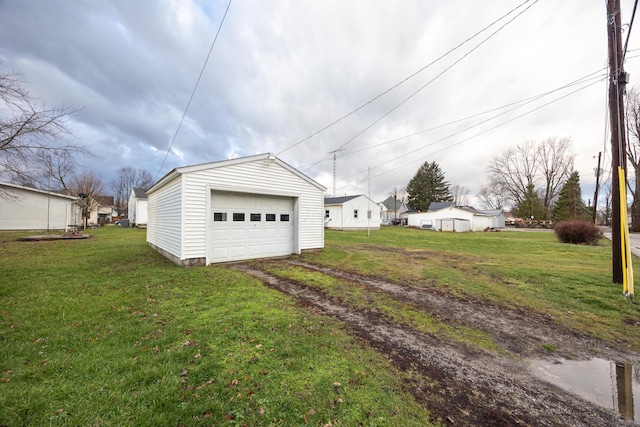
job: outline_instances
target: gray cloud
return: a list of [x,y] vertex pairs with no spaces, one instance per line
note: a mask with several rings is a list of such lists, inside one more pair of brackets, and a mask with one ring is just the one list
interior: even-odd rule
[[[159,169],[177,128],[228,2],[224,1],[143,1],[81,2],[23,0],[19,2],[0,2],[0,59],[3,68],[24,72],[34,94],[49,104],[64,103],[84,107],[83,113],[72,120],[77,137],[87,144],[96,157],[83,161],[108,183],[119,167],[130,165],[162,175],[175,167],[270,151],[279,152],[348,113],[426,65],[520,3],[512,1],[480,2],[461,0],[449,2],[328,1],[234,0],[183,124],[163,169]],[[282,159],[302,169],[319,162],[306,173],[332,189],[332,161],[323,159],[423,86],[419,93],[345,146],[337,158],[339,193],[367,193],[369,166],[373,198],[383,199],[393,187],[404,186],[425,160],[438,162],[450,182],[467,186],[473,195],[484,181],[489,158],[511,145],[530,140],[572,136],[586,197],[593,182],[594,155],[604,147],[606,80],[496,129],[488,129],[554,98],[554,96],[463,132],[483,116],[366,150],[350,153],[552,90],[606,66],[605,4],[571,0],[560,4],[540,1],[440,77],[436,76],[480,42],[480,37],[324,132],[282,153]],[[628,20],[633,2],[623,0],[623,21]],[[626,66],[633,80],[638,60],[629,59]]]

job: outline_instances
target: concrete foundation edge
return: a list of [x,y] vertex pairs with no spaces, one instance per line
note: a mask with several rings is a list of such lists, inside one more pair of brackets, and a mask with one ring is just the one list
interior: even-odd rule
[[179,266],[184,267],[206,266],[206,261],[205,257],[185,259],[181,259],[165,250],[149,242],[147,242],[150,247],[159,253]]

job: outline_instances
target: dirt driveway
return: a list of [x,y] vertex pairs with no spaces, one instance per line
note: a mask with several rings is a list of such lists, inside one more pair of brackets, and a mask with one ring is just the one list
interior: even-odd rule
[[407,385],[408,390],[436,417],[448,425],[509,426],[513,425],[558,426],[630,426],[635,424],[613,411],[593,404],[531,375],[530,360],[551,357],[540,343],[559,342],[562,348],[552,353],[554,358],[585,359],[595,356],[610,360],[629,360],[640,367],[640,357],[612,348],[610,344],[585,336],[556,323],[551,318],[472,299],[461,299],[440,291],[434,287],[420,288],[392,283],[379,278],[362,276],[301,262],[291,259],[268,262],[292,264],[364,286],[371,292],[382,292],[395,299],[412,305],[447,323],[472,326],[488,333],[507,351],[503,356],[417,331],[407,326],[393,324],[372,311],[362,311],[335,300],[320,290],[295,281],[278,278],[266,272],[261,263],[242,263],[232,267],[255,276],[269,286],[294,297],[303,305],[341,320],[401,369],[415,373],[413,383]]

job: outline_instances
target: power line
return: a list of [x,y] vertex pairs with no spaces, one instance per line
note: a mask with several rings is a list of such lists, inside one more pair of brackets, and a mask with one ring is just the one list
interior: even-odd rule
[[[347,156],[398,141],[429,132],[455,124],[496,111],[502,110],[509,107],[513,107],[463,130],[464,131],[522,107],[551,94],[570,87],[596,79],[599,81],[607,75],[593,75],[603,70],[599,70],[563,86],[544,93],[499,107],[494,108],[443,124],[439,125],[407,135],[389,140],[380,143],[344,153],[343,156]],[[456,133],[448,137],[458,134]]]
[[638,2],[638,0],[635,0],[631,18],[623,51],[622,57],[622,61],[623,63],[626,56],[628,44],[633,24],[637,8]]
[[373,126],[389,115],[416,95],[452,68],[472,53],[521,15],[538,2],[538,0],[535,0],[532,4],[518,14],[500,27],[466,53],[443,70],[421,87],[395,106],[381,116],[369,125],[341,145],[339,149],[343,148]]
[[[426,129],[407,135],[395,138],[379,143],[344,153],[343,156],[347,156],[395,142],[455,124],[496,111],[502,110],[506,108],[514,107],[467,128],[450,135],[435,142],[436,143],[449,138],[507,113],[515,110],[559,91],[595,80],[599,81],[606,77],[606,74],[600,74],[607,69],[605,67],[601,69],[588,74],[559,87],[533,96],[474,114]],[[324,161],[330,160],[331,152],[318,161],[308,165],[299,166],[299,170],[305,171]],[[360,174],[359,172],[353,176]]]
[[194,87],[176,130],[169,146],[159,169],[156,176],[156,180],[157,180],[177,137],[179,131],[186,116],[188,110],[196,92],[198,86],[201,79],[214,47],[221,29],[226,17],[231,4],[232,0],[229,1],[214,38]]
[[[516,15],[463,55],[410,95],[385,113],[362,130],[338,147],[335,151],[341,150],[348,144],[396,110],[452,68],[476,50],[508,25],[525,12],[540,0],[535,0],[532,4]],[[323,158],[314,163],[309,167],[301,172],[305,172],[325,160],[327,158],[326,154]]]
[[384,91],[358,107],[304,138],[277,153],[279,155],[293,148],[317,135],[333,126],[362,109],[401,85],[436,63],[475,38],[520,8],[531,0],[526,0],[479,31],[456,46],[440,56],[431,62]]
[[[466,138],[448,146],[432,152],[424,156],[422,156],[409,162],[409,164],[421,161],[426,157],[436,154],[454,147],[509,123],[525,116],[576,93],[592,86],[598,82],[596,81],[546,103],[528,111],[520,115],[503,122],[476,134]],[[395,161],[426,148],[451,137],[453,135],[449,135],[422,147],[403,154],[392,159],[387,160],[383,163],[369,167],[375,168]],[[371,178],[376,178],[396,170],[407,165],[407,163],[403,164],[372,176]],[[360,175],[366,171],[361,171],[344,178],[347,179]]]

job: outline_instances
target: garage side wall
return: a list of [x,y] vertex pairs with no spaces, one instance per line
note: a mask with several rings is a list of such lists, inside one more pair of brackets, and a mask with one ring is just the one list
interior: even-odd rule
[[477,215],[473,217],[473,222],[472,231],[483,231],[484,229],[489,228],[493,226],[493,218],[494,217]]
[[62,231],[66,230],[67,225],[71,225],[73,210],[72,199],[18,189],[7,189],[8,196],[4,198],[0,197],[0,230],[52,230]]
[[294,219],[299,222],[298,246],[299,250],[324,248],[323,209],[323,191],[280,165],[264,160],[228,165],[183,174],[185,202],[184,223],[185,230],[184,258],[194,258],[207,257],[207,221],[210,216],[207,211],[207,201],[211,189],[226,191],[239,191],[250,193],[296,195],[298,199],[298,218]]
[[166,252],[174,257],[176,262],[185,259],[182,249],[182,204],[181,177],[178,177],[153,193],[148,195],[148,217],[147,242],[157,250]]

